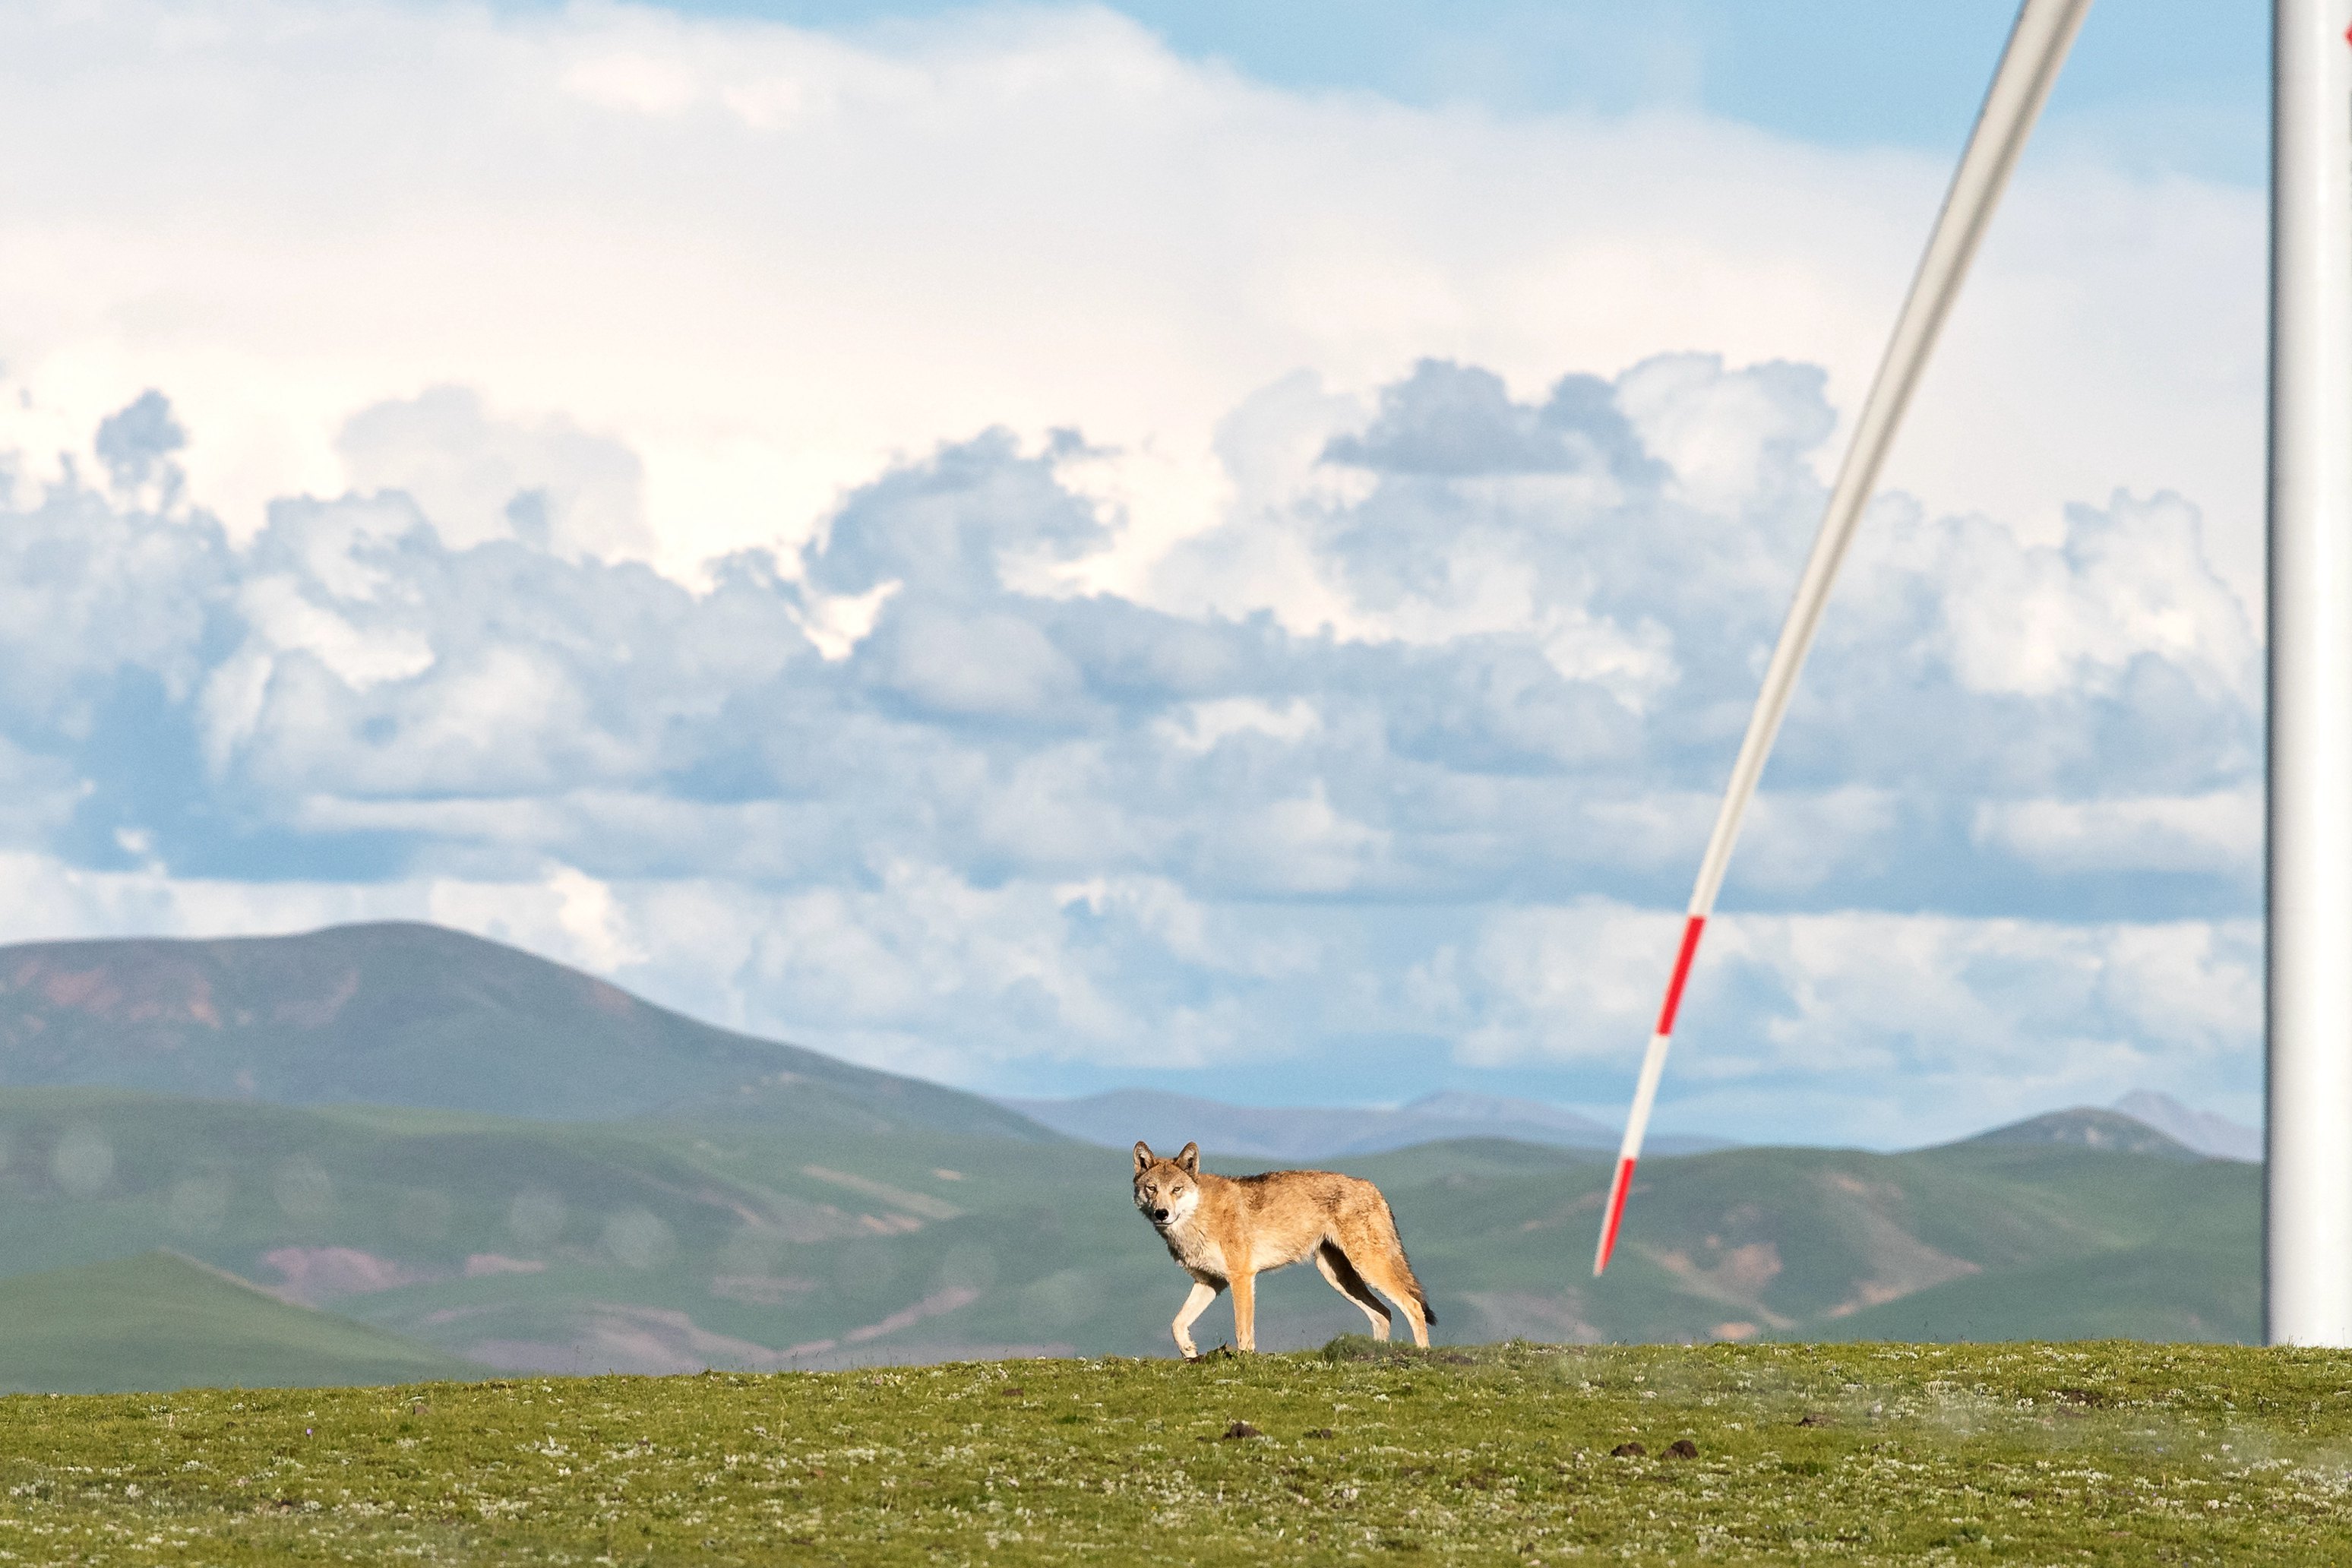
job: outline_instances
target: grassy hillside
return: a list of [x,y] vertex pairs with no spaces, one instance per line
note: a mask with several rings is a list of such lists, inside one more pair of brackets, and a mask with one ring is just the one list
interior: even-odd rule
[[[82,1089],[0,1090],[0,1276],[120,1258],[163,1247],[457,1356],[499,1367],[573,1373],[815,1367],[1031,1352],[1160,1354],[1187,1282],[1130,1206],[1125,1154],[1072,1143],[771,1128],[737,1119],[551,1124],[419,1110],[284,1108]],[[1438,1310],[1442,1341],[2128,1336],[2251,1340],[2256,1332],[2258,1173],[2252,1166],[2048,1142],[1976,1142],[1908,1154],[1747,1149],[1644,1163],[1616,1264],[1603,1281],[1587,1271],[1606,1166],[1578,1152],[1489,1141],[1423,1147],[1339,1163],[1383,1184]],[[1291,1270],[1263,1284],[1260,1342],[1271,1350],[1318,1344],[1362,1322],[1311,1270]],[[1204,1344],[1230,1332],[1222,1305],[1202,1321]]]
[[991,1100],[712,1026],[644,1002],[598,979],[503,945],[432,925],[392,923],[345,926],[297,936],[198,941],[110,940],[0,946],[0,1084],[96,1085],[298,1104],[345,1102],[423,1106],[541,1118],[608,1118],[689,1107],[786,1128],[824,1125],[867,1131],[908,1127],[1048,1141],[1056,1136]]
[[[793,1365],[1016,1347],[1140,1342],[1158,1307],[1119,1323],[1120,1302],[1087,1269],[1103,1252],[1085,1240],[1114,1220],[1134,1262],[1134,1218],[1113,1170],[1114,1204],[1081,1205],[1064,1237],[1056,1204],[1100,1194],[1105,1152],[1067,1144],[827,1133],[788,1138],[733,1121],[706,1127],[529,1122],[416,1110],[287,1108],[85,1089],[0,1090],[0,1274],[67,1267],[169,1246],[274,1289],[497,1365],[574,1371]],[[726,1157],[725,1137],[760,1152],[757,1162]]]
[[[2161,1321],[2163,1337],[2251,1341],[2258,1331],[2260,1172],[2255,1166],[2047,1143],[1972,1142],[1896,1155],[1821,1150],[1738,1150],[1644,1166],[1629,1204],[1625,1237],[1608,1277],[1559,1284],[1561,1265],[1588,1258],[1606,1175],[1590,1165],[1564,1168],[1553,1182],[1464,1183],[1429,1254],[1438,1273],[1467,1272],[1471,1257],[1495,1259],[1478,1271],[1491,1284],[1473,1297],[1478,1338],[1549,1330],[1549,1339],[1934,1337],[1948,1331],[1982,1339],[2142,1334]],[[1906,1318],[1902,1303],[1961,1302],[1951,1318]],[[2171,1260],[2162,1268],[2134,1264],[2158,1252]],[[2134,1282],[2146,1278],[2160,1287],[2150,1298]]]
[[58,1561],[916,1563],[1513,1562],[2158,1563],[2336,1563],[2352,1528],[2342,1457],[2352,1445],[2352,1358],[2342,1353],[2153,1346],[1533,1348],[1373,1356],[1360,1341],[1326,1353],[1205,1362],[1015,1362],[824,1375],[542,1380],[371,1390],[0,1401],[0,1548]]
[[0,1392],[167,1390],[190,1385],[244,1387],[382,1384],[476,1375],[486,1370],[374,1328],[280,1301],[205,1266],[171,1253],[154,1252],[127,1259],[0,1279]]

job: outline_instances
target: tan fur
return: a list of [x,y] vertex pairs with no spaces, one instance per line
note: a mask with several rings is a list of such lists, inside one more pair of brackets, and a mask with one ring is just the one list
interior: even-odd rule
[[1195,1284],[1171,1326],[1177,1346],[1188,1360],[1198,1354],[1190,1326],[1221,1290],[1233,1291],[1236,1347],[1255,1351],[1255,1276],[1312,1258],[1327,1281],[1365,1311],[1377,1341],[1389,1339],[1391,1317],[1382,1295],[1404,1311],[1416,1344],[1425,1347],[1435,1315],[1406,1258],[1391,1209],[1373,1183],[1320,1171],[1285,1171],[1232,1180],[1199,1171],[1198,1144],[1189,1143],[1172,1159],[1160,1158],[1141,1142],[1134,1146],[1136,1203]]

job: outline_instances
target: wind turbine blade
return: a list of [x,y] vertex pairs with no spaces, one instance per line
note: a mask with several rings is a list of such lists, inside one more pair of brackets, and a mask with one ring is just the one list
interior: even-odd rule
[[2089,6],[2091,0],[2024,0],[1861,414],[1762,685],[1702,861],[1658,1025],[1647,1049],[1604,1209],[1592,1271],[1597,1278],[1610,1262],[1670,1043],[1675,1017],[1705,923],[1711,913],[1741,826],[1815,636],[1832,588],[1918,379],[1997,205]]

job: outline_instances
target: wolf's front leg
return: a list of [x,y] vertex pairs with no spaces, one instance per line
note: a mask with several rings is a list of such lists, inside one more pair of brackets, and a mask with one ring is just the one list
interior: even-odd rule
[[1217,1289],[1196,1279],[1186,1300],[1174,1319],[1171,1326],[1175,1341],[1185,1360],[1196,1359],[1199,1353],[1190,1331],[1191,1326],[1218,1294]]
[[1235,1347],[1238,1351],[1255,1352],[1254,1276],[1246,1272],[1236,1272],[1231,1280],[1235,1328]]

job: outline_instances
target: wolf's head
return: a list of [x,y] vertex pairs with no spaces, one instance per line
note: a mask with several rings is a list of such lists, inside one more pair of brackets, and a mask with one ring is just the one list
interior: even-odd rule
[[1189,1142],[1171,1160],[1156,1157],[1147,1143],[1139,1142],[1134,1145],[1134,1192],[1137,1207],[1162,1232],[1183,1222],[1199,1204],[1199,1152],[1197,1143]]

